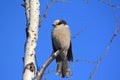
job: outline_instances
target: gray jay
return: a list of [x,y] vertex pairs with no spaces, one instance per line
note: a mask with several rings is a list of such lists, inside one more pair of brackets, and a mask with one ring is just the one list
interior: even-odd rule
[[65,21],[63,20],[55,20],[53,24],[54,27],[52,31],[52,36],[51,34],[52,40],[53,52],[56,52],[58,50],[63,50],[63,52],[59,53],[59,54],[56,58],[57,67],[56,71],[60,77],[61,75],[62,78],[67,77],[71,76],[70,75],[70,70],[69,66],[68,61],[73,61],[72,48],[70,35],[70,31],[69,27]]

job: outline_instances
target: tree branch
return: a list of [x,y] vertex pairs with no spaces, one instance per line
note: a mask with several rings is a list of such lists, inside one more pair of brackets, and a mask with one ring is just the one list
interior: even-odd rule
[[40,70],[37,75],[37,79],[35,80],[41,80],[42,78],[42,76],[45,70],[48,66],[57,56],[58,55],[60,55],[58,54],[64,50],[59,51],[58,49],[57,51],[50,56],[50,57],[45,63]]

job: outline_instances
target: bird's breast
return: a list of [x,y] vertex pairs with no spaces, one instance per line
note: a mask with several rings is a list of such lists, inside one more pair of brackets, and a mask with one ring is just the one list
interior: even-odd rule
[[70,44],[70,32],[68,27],[62,27],[58,28],[54,28],[52,32],[53,43],[54,45],[57,49],[61,48],[65,48],[68,49]]

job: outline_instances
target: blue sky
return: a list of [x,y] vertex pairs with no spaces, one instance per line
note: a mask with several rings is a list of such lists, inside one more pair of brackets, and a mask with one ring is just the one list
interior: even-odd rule
[[[111,7],[97,0],[88,1],[88,3],[87,3],[83,0],[70,0],[69,2],[63,3],[56,3],[50,8],[46,19],[42,22],[41,27],[39,30],[39,36],[37,46],[37,63],[39,68],[43,65],[46,60],[48,59],[52,52],[51,37],[52,24],[54,20],[59,19],[63,19],[68,23],[71,30],[71,34],[74,35],[80,31],[81,31],[78,37],[74,39],[72,39],[73,51],[74,59],[88,60],[92,61],[96,61],[104,52],[107,45],[113,34],[115,27],[116,24],[115,15]],[[2,0],[0,4],[0,24],[1,28],[0,35],[1,36],[0,43],[0,49],[1,53],[0,60],[0,71],[1,71],[0,75],[1,80],[21,80],[22,78],[23,64],[22,58],[24,55],[24,44],[26,40],[25,30],[26,26],[25,9],[20,5],[24,2],[21,0],[16,0],[12,1],[8,0]],[[120,50],[118,46],[120,46],[120,34],[118,34],[118,35],[113,42],[106,57],[103,59],[99,66],[96,74],[93,80],[120,80],[119,74],[120,72],[120,62],[119,64],[120,58],[119,59],[120,54]],[[75,63],[70,63],[71,70],[73,74],[72,79],[73,80],[88,80],[89,77],[95,66],[94,64],[90,64],[85,62],[73,62]],[[47,69],[46,72],[51,71],[51,73],[49,74],[45,74],[42,79],[46,78],[48,80],[69,80],[67,79],[62,79],[58,76],[55,74],[56,64],[54,60]],[[51,1],[49,0],[41,0],[40,11],[42,16],[45,11],[46,5]],[[114,10],[118,14],[119,23],[120,25],[120,8],[118,8]],[[111,2],[115,5],[120,5],[120,1],[118,0],[113,1]],[[111,0],[107,0],[105,1],[109,1]]]

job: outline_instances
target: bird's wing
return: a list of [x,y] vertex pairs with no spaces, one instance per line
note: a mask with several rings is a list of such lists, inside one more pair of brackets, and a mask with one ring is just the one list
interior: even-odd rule
[[56,52],[57,51],[54,45],[53,38],[52,36],[52,42],[53,52]]
[[67,57],[69,61],[73,61],[72,48],[72,43],[70,41],[70,48],[69,46]]

